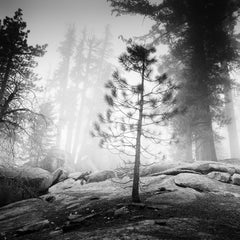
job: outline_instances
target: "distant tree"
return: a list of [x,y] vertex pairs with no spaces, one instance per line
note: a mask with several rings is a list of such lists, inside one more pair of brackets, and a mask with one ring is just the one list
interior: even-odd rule
[[88,155],[94,162],[94,160],[98,154],[96,149],[96,153],[90,150],[97,147],[97,142],[93,141],[93,140],[89,135],[89,131],[91,128],[96,115],[99,112],[103,112],[105,109],[104,99],[101,98],[104,93],[104,85],[105,79],[107,79],[111,76],[112,72],[112,65],[109,61],[109,57],[111,56],[112,52],[112,47],[111,39],[112,37],[109,25],[106,25],[104,33],[104,37],[98,41],[96,41],[96,45],[93,54],[93,60],[94,72],[90,72],[91,76],[91,79],[88,84],[91,95],[89,98],[85,97],[86,105],[91,107],[88,112],[86,124],[82,133],[81,136],[82,141],[79,150],[79,158]]
[[[27,141],[26,140],[26,145],[27,146],[23,147],[25,157],[30,161],[33,166],[38,166],[38,164],[41,160],[45,158],[49,150],[55,146],[56,130],[56,129],[53,122],[54,118],[55,118],[53,110],[53,106],[51,102],[47,102],[40,105],[38,114],[37,114],[30,116],[30,129]],[[26,152],[28,153],[26,157]]]
[[85,95],[86,88],[85,87],[86,83],[84,80],[85,68],[85,64],[86,60],[85,53],[86,48],[87,34],[86,29],[84,29],[81,36],[80,40],[76,48],[74,59],[73,67],[71,71],[71,76],[73,84],[73,85],[77,91],[77,95],[75,96],[76,102],[75,106],[76,112],[76,122],[74,128],[73,139],[73,143],[72,154],[74,159],[76,158],[77,152],[79,145],[79,137],[80,135],[82,114],[83,102]]
[[30,96],[37,89],[36,82],[38,79],[33,70],[37,63],[35,59],[37,57],[42,57],[44,54],[46,49],[46,45],[40,46],[41,45],[32,46],[28,44],[28,36],[30,31],[26,29],[26,22],[24,22],[22,18],[23,14],[21,9],[18,9],[12,18],[7,17],[0,22],[0,128],[1,136],[4,134],[10,137],[14,135],[17,130],[24,130],[25,125],[28,120],[27,114],[28,115],[33,113],[31,104],[27,100]]
[[97,57],[98,49],[101,43],[101,41],[97,39],[95,35],[93,35],[86,39],[85,45],[86,51],[84,66],[82,87],[81,96],[81,104],[79,108],[78,113],[80,120],[76,130],[75,136],[75,140],[73,150],[75,153],[75,158],[78,158],[81,154],[82,149],[84,149],[86,142],[87,133],[89,133],[88,125],[90,114],[91,108],[95,108],[92,104],[92,100],[91,93],[93,93],[95,87],[96,81],[98,75],[97,71],[98,67],[98,61]]
[[59,104],[59,120],[58,127],[57,146],[60,146],[60,144],[62,140],[62,133],[64,128],[65,126],[66,128],[69,111],[69,105],[71,110],[72,109],[72,104],[68,102],[72,102],[71,101],[71,93],[70,95],[72,89],[69,88],[70,82],[70,72],[71,60],[73,56],[75,44],[75,28],[71,25],[67,30],[64,40],[61,43],[58,49],[60,56],[61,61],[60,62],[58,68],[55,73],[53,81],[54,82],[53,86],[56,94],[56,99]]
[[159,76],[154,79],[151,77],[152,67],[156,60],[151,54],[155,52],[154,48],[147,48],[141,45],[134,44],[127,47],[127,52],[120,56],[119,61],[125,71],[133,73],[137,76],[136,81],[128,80],[120,76],[118,71],[113,72],[113,79],[106,83],[106,87],[111,92],[104,97],[109,106],[106,115],[99,114],[99,121],[94,124],[94,130],[91,135],[100,137],[100,145],[112,151],[117,151],[126,155],[135,157],[134,164],[134,168],[132,194],[132,202],[140,202],[139,191],[139,180],[140,158],[141,154],[158,154],[148,147],[149,141],[157,144],[163,141],[160,130],[154,127],[161,125],[169,114],[165,114],[166,110],[162,103],[171,102],[173,97],[173,92],[175,88],[167,78],[165,74]]
[[77,120],[74,132],[74,138],[72,152],[75,161],[79,161],[79,165],[85,165],[80,160],[87,157],[93,161],[95,157],[96,152],[91,151],[92,148],[96,148],[97,143],[92,140],[89,135],[89,131],[91,128],[93,120],[98,112],[102,111],[104,105],[101,96],[103,93],[103,81],[111,75],[111,65],[108,60],[111,53],[111,35],[109,26],[106,26],[103,39],[98,39],[95,35],[87,36],[86,30],[83,31],[77,51],[73,69],[72,70],[73,81],[78,90],[78,99],[76,111]]

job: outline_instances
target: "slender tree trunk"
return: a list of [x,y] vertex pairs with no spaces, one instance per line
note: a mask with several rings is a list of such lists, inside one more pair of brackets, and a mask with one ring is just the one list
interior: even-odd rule
[[[3,80],[1,81],[0,96],[0,105],[1,109],[0,109],[2,113],[2,109],[5,102],[4,97],[5,92],[7,84],[7,82],[9,78],[10,71],[12,63],[12,57],[11,55],[8,59],[8,60],[5,73],[4,74]],[[1,118],[3,117],[1,113],[0,119]]]
[[79,143],[79,137],[81,125],[81,117],[82,117],[80,109],[79,110],[77,116],[76,122],[75,133],[74,132],[73,146],[72,153],[74,160],[76,160],[78,147]]
[[224,91],[226,103],[225,110],[225,112],[226,116],[230,118],[230,122],[227,126],[228,135],[229,139],[229,144],[230,154],[231,158],[240,158],[239,140],[238,139],[237,125],[235,117],[234,106],[233,101],[232,90],[230,89],[225,88],[225,93]]
[[66,150],[68,153],[72,153],[72,149],[73,133],[74,121],[72,120],[73,121],[69,121],[67,125],[67,131]]
[[143,63],[142,76],[141,75],[142,80],[141,85],[140,100],[139,113],[137,129],[136,146],[135,156],[134,171],[133,179],[132,196],[132,201],[135,202],[140,202],[139,189],[139,182],[140,176],[139,178],[140,166],[141,149],[141,145],[142,125],[143,112],[144,96],[144,81],[145,67]]
[[192,132],[190,127],[190,125],[187,129],[185,136],[184,135],[185,140],[184,153],[184,157],[186,162],[193,162],[192,147]]

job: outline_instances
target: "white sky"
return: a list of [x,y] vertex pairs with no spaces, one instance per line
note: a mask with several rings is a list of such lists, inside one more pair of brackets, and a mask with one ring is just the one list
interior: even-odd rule
[[27,28],[31,31],[29,37],[29,42],[32,44],[49,44],[47,53],[40,61],[38,71],[43,77],[48,75],[52,70],[53,72],[58,62],[59,57],[56,51],[60,42],[64,39],[64,35],[68,26],[74,24],[76,28],[78,37],[85,26],[89,32],[95,34],[99,37],[102,37],[104,33],[104,29],[107,24],[110,24],[111,29],[113,36],[113,46],[115,60],[125,49],[125,44],[117,38],[122,35],[126,38],[136,36],[140,36],[148,32],[152,23],[147,19],[137,16],[126,16],[116,17],[111,14],[111,9],[107,0],[0,0],[0,20],[7,16],[11,17],[18,8],[23,9],[23,17],[27,24]]

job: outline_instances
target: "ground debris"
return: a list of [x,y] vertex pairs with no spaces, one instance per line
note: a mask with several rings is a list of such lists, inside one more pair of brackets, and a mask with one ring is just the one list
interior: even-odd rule
[[86,216],[84,216],[78,215],[77,217],[67,221],[63,226],[62,228],[63,232],[65,232],[73,230],[87,224],[87,220],[88,220],[99,215],[99,213],[92,213],[94,214],[90,214]]
[[43,230],[45,228],[49,227],[50,223],[49,220],[45,219],[47,220],[40,221],[35,223],[29,224],[20,229],[19,228],[16,232],[17,235],[22,235],[37,231]]

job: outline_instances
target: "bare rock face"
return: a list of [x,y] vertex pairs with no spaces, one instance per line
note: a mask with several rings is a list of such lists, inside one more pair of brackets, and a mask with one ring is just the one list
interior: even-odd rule
[[87,183],[97,182],[101,182],[106,180],[112,178],[116,177],[116,175],[114,171],[109,170],[105,170],[103,171],[102,171],[90,174],[88,178]]
[[207,174],[207,175],[209,178],[217,180],[221,182],[229,183],[231,179],[231,174],[227,172],[218,172],[214,171]]
[[174,181],[177,186],[182,187],[188,187],[196,190],[200,192],[212,192],[223,191],[226,189],[225,184],[220,182],[216,180],[211,179],[204,175],[195,174],[187,173],[183,173],[174,177]]
[[196,200],[197,197],[201,195],[200,193],[193,189],[189,188],[185,188],[185,189],[180,188],[172,191],[163,191],[147,199],[147,202],[154,204],[177,204],[188,203],[193,201]]
[[141,169],[140,174],[142,177],[151,175],[157,173],[159,173],[178,166],[180,164],[178,163],[168,163],[162,162],[164,163],[158,163],[147,166]]
[[49,188],[49,192],[52,193],[54,193],[65,192],[63,191],[72,187],[74,185],[75,181],[75,180],[70,178],[68,179],[67,179],[63,181],[56,184]]
[[48,205],[49,204],[39,199],[34,198],[32,199],[25,200],[10,204],[1,208],[0,209],[1,232],[6,232],[9,230],[13,231],[19,229],[22,233],[25,231],[36,231],[44,227],[49,224],[48,220],[46,220],[43,216],[43,211],[47,209]]
[[230,184],[221,182],[214,179],[210,179],[210,178],[204,175],[186,173],[182,173],[174,177],[174,181],[177,186],[185,188],[188,187],[196,190],[200,192],[208,192],[220,194],[224,195],[228,194],[236,197],[240,197],[240,188],[237,186]]

